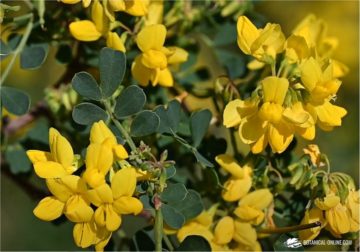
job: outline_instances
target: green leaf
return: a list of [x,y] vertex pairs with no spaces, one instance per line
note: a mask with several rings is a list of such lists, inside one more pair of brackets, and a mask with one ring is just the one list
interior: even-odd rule
[[80,95],[87,98],[98,101],[101,99],[101,91],[96,81],[91,74],[83,71],[75,74],[72,80],[72,86],[75,91]]
[[49,132],[49,126],[48,121],[43,118],[39,118],[41,119],[38,119],[35,126],[30,130],[28,134],[28,138],[33,141],[35,141],[48,145],[49,143],[48,139],[49,140],[47,132]]
[[166,168],[166,178],[169,179],[173,177],[176,173],[176,169],[175,166],[171,166],[171,167]]
[[8,163],[10,167],[10,171],[14,174],[17,174],[23,172],[27,172],[31,170],[31,164],[27,156],[25,151],[21,145],[16,145],[18,146],[9,146],[5,152],[5,158]]
[[73,120],[77,123],[83,125],[90,125],[97,121],[101,120],[105,121],[108,120],[108,115],[103,109],[96,105],[92,103],[86,102],[82,103],[81,103],[76,106],[75,107],[72,114]]
[[17,89],[4,86],[0,88],[1,98],[1,103],[8,111],[9,112],[16,115],[22,115],[28,112],[28,111],[30,107],[30,100],[29,96],[25,93]]
[[144,106],[146,102],[146,96],[143,90],[139,87],[135,85],[132,85],[123,90],[117,98],[116,101],[115,111],[114,112],[116,117],[120,119],[133,115],[139,112]]
[[177,100],[173,100],[168,104],[167,109],[162,105],[157,107],[154,111],[159,117],[160,119],[160,125],[158,129],[159,134],[160,133],[167,133],[172,134],[177,132],[180,120],[180,116],[181,110],[180,104]]
[[185,216],[185,219],[188,220],[193,218],[200,214],[203,210],[204,209],[200,195],[195,190],[189,189],[187,194],[185,198],[183,200],[176,202],[169,203],[169,206],[170,205],[176,209]]
[[207,167],[214,167],[214,165],[208,160],[203,156],[196,150],[193,150],[193,153],[198,162],[204,167],[206,168]]
[[201,236],[193,235],[189,236],[188,235],[182,243],[181,243],[179,247],[174,250],[176,251],[211,251],[211,247],[207,240]]
[[149,135],[153,133],[155,133],[159,126],[160,121],[158,116],[154,112],[146,110],[145,110],[141,112],[134,118],[134,119],[131,125],[130,131],[132,136],[137,137]]
[[10,47],[2,40],[0,38],[0,59],[2,60],[8,56],[11,52],[12,51]]
[[161,195],[161,198],[163,201],[171,203],[171,202],[175,202],[183,200],[186,196],[188,192],[184,184],[180,183],[168,183],[167,186]]
[[165,223],[170,227],[174,229],[178,229],[182,227],[185,222],[185,218],[179,211],[172,207],[166,204],[162,204],[161,207],[161,212],[162,212]]
[[192,135],[193,143],[193,147],[198,147],[200,144],[208,129],[210,121],[212,117],[210,110],[206,109],[195,112],[195,113],[192,114],[190,121],[190,127]]
[[100,52],[99,67],[101,84],[100,84],[102,92],[104,98],[110,97],[114,93],[121,83],[123,79],[125,73],[126,67],[126,58],[124,53],[110,48],[104,47]]
[[45,61],[47,54],[48,50],[48,46],[46,45],[31,45],[26,47],[25,47],[21,53],[20,58],[20,65],[22,69],[36,69],[40,67]]
[[284,234],[280,236],[274,244],[274,251],[304,251],[304,246],[303,248],[302,244],[298,238],[291,237],[286,234]]

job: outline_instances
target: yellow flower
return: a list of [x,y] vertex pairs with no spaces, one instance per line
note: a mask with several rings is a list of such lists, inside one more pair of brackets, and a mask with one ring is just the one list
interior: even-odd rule
[[320,227],[316,227],[299,231],[299,238],[302,240],[312,240],[316,238],[319,234],[322,228],[326,225],[326,221],[324,217],[323,216],[323,211],[320,209],[316,207],[306,211],[303,219],[300,224],[306,224],[313,223],[318,221],[322,223]]
[[66,4],[75,4],[80,2],[81,1],[82,1],[83,7],[86,8],[90,5],[91,1],[92,0],[59,0],[62,2]]
[[150,82],[154,87],[158,84],[165,87],[173,86],[173,78],[168,65],[178,64],[187,61],[188,53],[183,49],[176,47],[165,48],[164,44],[167,32],[165,26],[160,24],[156,24],[154,25],[147,26],[140,31],[137,37],[136,41],[139,48],[142,52],[142,54],[136,57],[132,66],[132,76],[143,86],[147,86]]
[[289,63],[293,63],[298,62],[309,57],[310,55],[310,49],[304,37],[292,34],[286,41],[285,47],[286,53],[286,58],[288,59]]
[[237,40],[239,48],[246,54],[254,56],[257,60],[268,62],[269,56],[273,61],[277,54],[282,52],[284,48],[285,37],[284,36],[279,25],[273,24],[268,23],[263,29],[257,29],[253,23],[245,16],[239,16],[237,23],[237,29],[238,35]]
[[125,148],[120,144],[118,144],[115,136],[112,132],[102,120],[98,122],[94,123],[91,129],[90,134],[90,143],[103,144],[108,147],[112,150],[115,157],[120,160],[126,159],[128,158],[128,154]]
[[252,224],[259,225],[264,219],[265,215],[262,210],[266,208],[270,205],[273,200],[273,197],[271,193],[268,189],[260,189],[252,192],[243,197],[239,202],[239,206],[234,211],[235,215],[239,217],[242,221],[251,222]]
[[94,213],[91,207],[89,202],[85,196],[87,189],[85,182],[81,178],[77,176],[71,175],[62,177],[61,179],[47,179],[46,182],[48,187],[50,191],[54,196],[50,196],[45,198],[41,200],[34,210],[34,215],[40,219],[46,221],[51,221],[58,218],[64,213],[69,220],[73,222],[86,222],[90,221]]
[[318,146],[315,144],[311,144],[307,146],[307,147],[303,149],[304,154],[306,154],[310,156],[311,161],[314,166],[319,167],[323,165],[323,163],[321,161],[321,153]]
[[88,197],[92,204],[94,204],[97,208],[94,215],[96,224],[101,227],[105,227],[109,231],[115,231],[121,226],[121,214],[138,214],[142,211],[143,207],[142,203],[136,198],[132,197],[135,191],[136,185],[136,173],[134,169],[130,168],[124,168],[114,174],[111,183],[111,188],[108,184],[104,184],[94,189],[88,191]]
[[260,153],[266,146],[269,143],[273,151],[280,153],[284,151],[292,141],[294,130],[283,115],[285,109],[282,105],[289,85],[288,80],[284,78],[268,77],[262,81],[262,85],[264,97],[264,102],[256,113],[253,113],[243,118],[240,123],[239,132],[240,139],[245,143],[251,145],[251,149],[253,153]]
[[226,181],[224,185],[225,189],[222,193],[222,196],[225,201],[237,201],[248,193],[251,187],[252,183],[251,175],[252,173],[252,168],[248,165],[242,168],[237,164],[235,159],[228,155],[222,154],[223,155],[218,155],[215,159],[218,164],[225,170],[231,174],[231,177]]
[[106,11],[102,5],[98,0],[94,0],[91,10],[91,20],[83,20],[71,22],[69,26],[70,32],[77,40],[87,42],[92,41],[96,41],[102,37],[106,37],[106,43],[108,47],[124,52],[126,51],[124,43],[120,38],[117,33],[110,31],[110,22],[106,14]]
[[73,173],[78,168],[73,163],[74,159],[74,155],[73,150],[69,142],[54,128],[50,128],[49,133],[50,152],[41,151],[37,150],[31,150],[27,151],[27,155],[34,166],[35,173],[42,178],[60,178]]

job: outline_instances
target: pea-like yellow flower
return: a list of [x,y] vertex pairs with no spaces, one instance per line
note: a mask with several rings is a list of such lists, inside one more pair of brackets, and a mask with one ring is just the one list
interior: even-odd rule
[[272,61],[275,59],[277,54],[282,52],[284,49],[285,37],[281,31],[281,27],[277,24],[272,24],[268,23],[263,29],[259,29],[245,16],[239,16],[237,23],[237,42],[240,49],[246,54],[254,56],[257,59],[264,62],[269,62],[269,57]]
[[117,140],[115,136],[112,132],[102,120],[98,121],[100,122],[95,122],[92,127],[90,133],[90,143],[103,144],[107,146],[112,150],[115,157],[119,160],[127,159],[128,158],[128,154],[126,150],[123,145],[117,143]]
[[132,168],[124,168],[116,172],[111,181],[111,188],[108,184],[104,184],[94,189],[88,191],[88,197],[92,204],[94,204],[97,208],[94,215],[96,224],[101,227],[105,227],[109,231],[115,231],[121,226],[121,214],[139,214],[143,208],[141,201],[134,197],[132,197],[135,191],[136,185],[136,171]]
[[91,41],[95,41],[101,38],[102,36],[106,38],[106,43],[108,47],[124,52],[126,51],[124,43],[116,32],[111,32],[110,27],[110,23],[109,19],[106,14],[106,11],[103,6],[98,0],[94,0],[91,10],[91,20],[83,20],[71,22],[69,26],[70,32],[77,40],[87,42]]
[[359,216],[360,208],[360,198],[359,189],[358,191],[350,190],[348,196],[346,200],[346,206],[348,209],[351,217],[350,222],[350,232],[358,232],[360,228],[360,214]]
[[348,112],[343,108],[332,104],[330,101],[336,94],[342,82],[332,76],[333,69],[330,63],[324,71],[322,71],[319,62],[313,58],[308,58],[300,67],[301,75],[301,79],[310,96],[306,103],[305,107],[312,115],[318,126],[324,130],[331,130],[333,127],[341,125],[341,120]]
[[237,163],[235,159],[230,156],[225,154],[220,155],[216,156],[215,160],[222,168],[231,174],[231,177],[225,182],[224,186],[225,188],[222,194],[223,199],[230,202],[239,200],[248,193],[250,189],[252,184],[252,180],[251,176],[252,172],[252,168],[248,165],[241,167]]
[[234,211],[235,215],[239,217],[243,221],[249,222],[253,224],[258,225],[264,220],[265,215],[263,210],[269,206],[273,200],[273,196],[268,189],[260,189],[252,192],[243,197],[239,202],[239,206]]
[[40,219],[46,221],[51,221],[56,219],[64,213],[69,220],[73,222],[86,222],[90,221],[93,216],[93,211],[91,207],[89,202],[86,197],[87,188],[85,182],[78,176],[72,175],[68,175],[61,178],[55,179],[47,179],[46,182],[48,187],[50,191],[53,195],[45,198],[41,200],[34,210],[34,215]]
[[134,79],[138,81],[140,85],[147,86],[150,82],[154,87],[158,84],[165,87],[173,86],[174,80],[169,68],[170,65],[178,64],[187,61],[188,53],[183,49],[176,47],[165,48],[164,45],[167,31],[164,25],[156,24],[144,27],[139,33],[136,40],[138,46],[142,53],[138,56],[135,59],[132,66],[132,74]]
[[316,227],[299,231],[299,238],[302,240],[312,240],[316,238],[320,233],[321,229],[326,225],[326,221],[323,215],[323,211],[320,209],[316,207],[306,211],[305,214],[304,218],[302,219],[301,224],[305,224],[314,223],[318,221],[321,223],[321,227]]
[[73,173],[78,167],[74,163],[74,155],[73,150],[69,142],[54,128],[50,128],[49,132],[49,136],[50,152],[41,151],[37,150],[31,150],[27,151],[27,155],[34,166],[35,173],[42,178],[60,178]]
[[238,241],[237,247],[233,250],[238,251],[261,251],[261,247],[257,240],[257,235],[256,230],[252,227],[250,223],[244,222],[243,222],[236,220],[234,223],[234,234],[233,238],[237,243]]
[[235,230],[235,223],[233,218],[229,216],[224,216],[226,217],[221,218],[217,224],[214,231],[214,242],[217,244],[221,245],[228,244],[233,238]]

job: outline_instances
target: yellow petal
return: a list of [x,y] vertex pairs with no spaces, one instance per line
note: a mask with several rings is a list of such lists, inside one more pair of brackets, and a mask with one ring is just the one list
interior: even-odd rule
[[224,126],[228,128],[237,126],[239,123],[240,125],[241,117],[238,111],[238,106],[239,108],[242,102],[242,101],[238,99],[232,101],[227,104],[224,110],[223,117],[223,122]]
[[273,200],[273,196],[269,190],[270,189],[258,189],[248,194],[240,200],[239,205],[239,206],[243,206],[247,205],[259,210],[261,210],[269,206],[270,204]]
[[66,168],[72,166],[73,161],[74,159],[74,155],[73,150],[70,144],[56,129],[50,127],[49,136],[50,150],[53,158],[54,160],[55,161],[61,164]]
[[326,219],[330,228],[334,233],[339,235],[341,234],[348,233],[350,230],[351,225],[350,220],[351,218],[346,207],[340,203],[337,206],[326,211],[325,212]]
[[67,173],[62,165],[56,162],[50,161],[41,161],[36,163],[35,162],[34,167],[35,173],[41,178],[60,178],[67,175],[69,174]]
[[112,206],[107,206],[105,213],[106,217],[106,229],[110,231],[114,231],[117,230],[120,226],[122,221],[120,216],[115,212]]
[[62,202],[66,202],[71,196],[74,192],[67,186],[65,185],[61,179],[47,179],[46,182],[48,188],[51,193]]
[[[159,71],[159,75],[157,77],[159,85],[163,86],[164,87],[172,87],[174,82],[172,74],[168,68],[166,68],[164,69]],[[156,82],[153,82],[153,86],[154,84]]]
[[[301,102],[297,102],[290,107],[288,107],[284,110],[282,115],[290,122],[294,124],[297,124],[303,126],[310,126],[314,124],[314,120],[313,122],[311,115],[308,112],[304,110]],[[307,123],[306,124],[306,125],[303,124]]]
[[115,155],[118,159],[123,160],[128,158],[128,154],[126,150],[123,145],[118,144],[118,145],[113,146],[113,148]]
[[339,197],[332,193],[333,194],[330,194],[326,195],[322,201],[320,198],[316,198],[315,200],[315,204],[319,209],[324,210],[328,210],[335,207],[336,206],[340,203],[340,197]]
[[94,41],[98,40],[101,36],[102,35],[96,28],[95,24],[92,22],[88,20],[83,20],[81,21],[77,21],[70,23],[69,27],[71,35],[76,39],[80,41]]
[[36,150],[29,150],[26,152],[28,157],[33,164],[37,163],[35,162],[46,161],[52,161],[51,153],[49,152],[42,151]]
[[124,168],[115,173],[111,182],[111,188],[113,193],[114,199],[117,199],[123,196],[127,196],[131,197],[133,194],[135,190],[136,186],[136,173],[134,168]]
[[73,236],[75,243],[77,246],[82,248],[86,248],[94,244],[95,244],[96,236],[95,224],[92,222],[88,222],[84,223],[76,223],[73,229]]
[[244,206],[240,206],[235,209],[234,214],[240,218],[242,220],[248,222],[250,222],[255,225],[258,225],[264,220],[265,214],[260,210],[247,205],[242,205]]
[[246,144],[251,144],[255,142],[265,133],[266,125],[258,116],[254,116],[250,117],[247,117],[241,121],[239,128],[239,135],[241,140]]
[[343,63],[336,60],[332,60],[333,74],[333,78],[339,78],[344,76],[348,74],[349,70],[349,68],[344,64]]
[[51,221],[56,219],[62,215],[65,204],[64,203],[54,197],[47,197],[43,199],[42,199],[33,211],[34,215],[38,218],[45,221]]
[[100,205],[95,211],[94,215],[94,219],[96,223],[99,227],[105,227],[106,223],[106,205]]
[[124,11],[126,7],[125,4],[124,0],[109,0],[109,5],[110,5],[112,10],[115,11]]
[[114,143],[116,143],[116,138],[112,132],[104,122],[105,121],[100,120],[99,122],[96,122],[92,125],[90,133],[90,142],[93,143],[99,143],[99,144],[103,143],[106,139],[111,138]]
[[90,144],[88,148],[87,148],[85,164],[86,162],[86,169],[93,170],[93,169],[97,170],[103,174],[106,175],[108,172],[113,163],[113,154],[111,150],[107,146],[99,144],[93,143],[95,144]]
[[126,2],[125,0],[126,8],[126,12],[134,16],[143,16],[147,14],[148,10],[149,0],[127,0]]
[[264,150],[268,143],[268,138],[266,134],[263,134],[256,142],[251,145],[251,149],[252,153],[256,154],[260,153]]
[[322,72],[319,63],[312,57],[304,61],[300,67],[301,75],[301,79],[303,83],[307,90],[311,91],[310,92],[314,89],[318,82],[320,82],[322,78]]
[[66,4],[75,4],[81,1],[82,0],[59,0],[62,2]]
[[225,182],[224,186],[225,188],[222,193],[222,196],[225,201],[233,202],[238,200],[245,196],[249,191],[251,187],[252,183],[251,177],[250,176],[246,176],[242,179],[235,179],[231,178]]
[[331,126],[329,127],[337,126],[341,126],[342,120],[341,120],[347,113],[347,112],[344,108],[334,105],[329,102],[325,102],[323,105],[314,107],[317,114],[317,117],[320,122],[326,126]]
[[167,59],[164,53],[160,51],[151,49],[148,50],[142,54],[141,59],[142,64],[146,67],[151,69],[155,69],[158,68],[163,69],[167,67]]
[[234,221],[235,231],[233,239],[238,242],[245,245],[250,247],[254,247],[257,241],[257,235],[255,230],[251,225],[251,224],[238,221]]
[[163,20],[164,4],[164,0],[159,0],[157,1],[150,1],[150,3],[148,7],[147,13],[145,21],[145,25],[159,24],[163,23],[162,20]]
[[124,44],[124,43],[116,32],[109,32],[107,35],[107,39],[106,41],[107,47],[123,52],[127,52],[126,51]]
[[90,7],[88,6],[90,5],[92,0],[82,0],[82,4],[84,8]]
[[171,47],[167,48],[171,51],[171,55],[167,57],[168,63],[169,64],[177,64],[182,63],[186,61],[187,61],[188,57],[188,53],[183,49],[178,47]]
[[105,178],[105,174],[102,173],[95,169],[85,169],[87,170],[83,173],[83,177],[84,179],[90,187],[95,188],[96,188],[106,183]]
[[315,126],[313,126],[315,125],[311,126],[307,128],[303,128],[297,127],[296,130],[297,134],[298,134],[302,137],[307,140],[313,140],[315,137]]
[[93,210],[87,203],[82,196],[78,195],[73,195],[75,196],[70,197],[66,203],[65,210],[64,208],[64,213],[69,220],[73,222],[88,222],[92,219],[94,211]]
[[[99,232],[98,230],[97,235],[97,241],[95,245],[95,250],[98,252],[100,251],[103,252],[105,247],[108,243],[111,238],[112,234],[112,232],[110,232],[104,228],[103,231]],[[101,233],[100,235],[98,234]]]
[[87,191],[87,187],[84,180],[78,176],[74,175],[68,175],[64,177],[63,177],[60,179],[65,186],[70,189],[73,193],[77,193],[81,194],[86,192]]
[[284,78],[280,78],[272,76],[266,78],[262,80],[262,86],[264,94],[264,102],[273,102],[282,105],[284,101],[289,85],[288,79]]
[[257,70],[263,68],[265,65],[266,64],[260,61],[255,59],[255,60],[250,61],[247,65],[247,68],[250,70]]
[[145,52],[151,49],[160,51],[164,44],[166,36],[166,29],[164,25],[160,24],[154,24],[156,25],[152,25],[144,27],[139,33],[136,40],[138,46],[141,51]]
[[295,62],[309,57],[310,53],[310,50],[307,44],[305,39],[301,36],[297,36],[293,34],[287,39],[286,44],[286,56],[290,61],[291,62]]
[[218,208],[218,204],[213,204],[209,209],[205,210],[199,215],[195,218],[196,222],[197,222],[206,227],[210,227],[212,225],[214,216],[215,216],[217,208]]
[[113,201],[113,195],[110,187],[106,184],[105,184],[93,189],[88,191],[87,193],[87,197],[90,202],[96,206],[100,206],[101,204],[112,203]]
[[151,78],[152,72],[153,70],[150,69],[144,66],[141,62],[141,55],[140,55],[136,57],[132,65],[132,66],[131,70],[133,78],[142,86],[146,86],[148,85]]
[[360,221],[360,217],[359,219],[360,213],[360,207],[359,209],[360,202],[360,198],[359,191],[350,191],[346,201],[346,205],[350,212],[352,219],[359,223]]
[[116,200],[115,200],[113,204],[115,209],[118,214],[132,214],[136,215],[140,213],[143,209],[143,205],[139,199],[133,197],[123,196],[125,197],[121,197]]
[[183,228],[180,228],[177,234],[177,237],[180,243],[181,242],[188,236],[195,235],[201,236],[207,240],[208,242],[212,241],[214,236],[213,235],[211,231],[206,227],[202,225],[195,222],[191,222],[181,227]]
[[215,157],[216,162],[225,170],[235,177],[238,178],[243,178],[244,176],[244,172],[243,170],[237,162],[232,156],[226,154],[222,154]]
[[220,244],[225,244],[229,243],[232,239],[234,234],[235,227],[233,218],[229,217],[230,216],[226,216],[222,218],[221,218],[217,224],[214,231],[214,239],[215,243]]
[[259,35],[259,31],[258,30],[249,19],[245,16],[241,16],[238,18],[237,25],[237,33],[238,31],[237,41],[239,48],[246,54],[251,54],[250,48],[252,44]]
[[293,133],[290,128],[286,125],[282,123],[275,126],[274,126],[270,124],[268,133],[269,135],[269,142],[273,151],[274,152],[281,153],[286,150],[286,149],[289,145],[293,139]]
[[109,28],[109,22],[108,18],[105,13],[104,8],[101,3],[97,0],[94,0],[91,11],[91,16],[94,23],[97,31],[102,34],[106,34],[108,32]]

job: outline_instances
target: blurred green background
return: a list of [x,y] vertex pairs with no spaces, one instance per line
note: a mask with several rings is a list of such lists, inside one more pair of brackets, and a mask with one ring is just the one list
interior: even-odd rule
[[[350,72],[343,80],[343,85],[339,92],[337,102],[348,110],[348,114],[345,118],[342,126],[329,133],[318,131],[315,141],[324,153],[328,154],[333,171],[340,171],[348,173],[353,177],[357,184],[359,183],[359,61],[359,1],[354,1],[268,1],[255,3],[255,10],[271,22],[280,24],[287,36],[298,22],[308,14],[312,13],[328,22],[328,34],[337,37],[339,41],[339,46],[334,57],[344,63],[350,68]],[[7,176],[1,175],[1,250],[78,250],[72,240],[72,225],[68,222],[55,224],[38,220],[31,212],[38,202],[32,199],[19,188],[15,181],[17,178],[12,179]],[[54,83],[64,70],[64,66],[54,63],[51,59],[54,52],[50,50],[50,56],[45,64],[41,69],[34,71],[24,71],[18,68],[13,69],[8,82],[30,93],[32,97],[33,103],[43,97],[43,88]],[[297,150],[299,154],[307,142],[300,142]],[[33,175],[32,180],[37,184],[45,184]],[[131,221],[124,224],[131,227]]]

